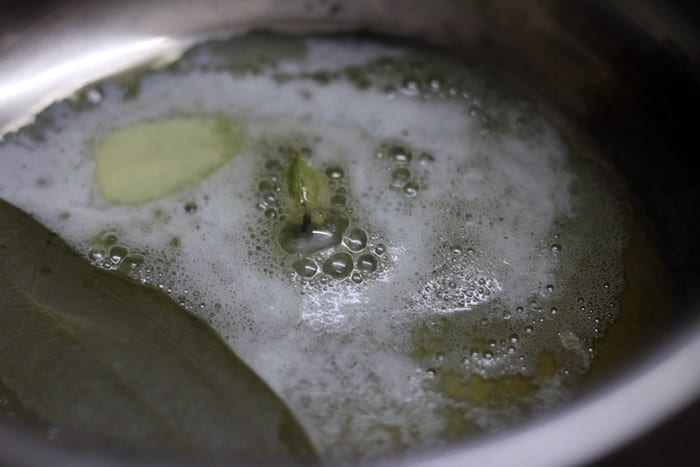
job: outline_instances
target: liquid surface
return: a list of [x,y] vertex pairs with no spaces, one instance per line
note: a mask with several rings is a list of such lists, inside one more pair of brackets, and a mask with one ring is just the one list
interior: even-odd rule
[[[236,351],[289,405],[327,461],[368,459],[431,446],[476,432],[500,430],[568,399],[596,356],[595,343],[620,312],[626,232],[624,203],[598,166],[573,156],[557,130],[528,103],[461,62],[431,52],[357,40],[311,39],[298,42],[252,38],[200,46],[170,69],[144,75],[134,88],[106,82],[45,111],[34,126],[8,136],[0,148],[0,197],[28,211],[65,238],[98,267],[118,271],[165,291],[183,306],[209,321]],[[127,126],[185,115],[230,119],[242,125],[246,140],[233,158],[192,187],[141,204],[119,205],[104,198],[96,173],[95,150],[109,133]],[[295,213],[286,196],[285,175],[293,152],[325,175],[329,190],[327,211],[308,234],[291,227]]]

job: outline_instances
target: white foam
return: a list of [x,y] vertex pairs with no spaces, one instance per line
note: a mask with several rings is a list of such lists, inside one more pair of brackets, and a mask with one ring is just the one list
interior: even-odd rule
[[[481,406],[451,399],[438,388],[441,368],[493,377],[519,372],[535,379],[540,387],[525,405],[537,408],[566,397],[563,373],[544,380],[534,373],[540,351],[550,350],[564,366],[572,357],[566,352],[576,334],[577,351],[592,344],[595,333],[592,317],[578,311],[577,297],[583,297],[595,307],[616,298],[620,290],[624,228],[610,191],[585,191],[595,185],[596,173],[574,173],[572,158],[557,131],[531,111],[520,110],[516,102],[482,96],[494,114],[507,115],[506,130],[489,131],[481,119],[468,116],[473,100],[390,97],[379,89],[360,90],[342,78],[324,86],[303,78],[278,83],[271,71],[253,75],[194,71],[184,74],[157,73],[142,79],[138,99],[123,101],[118,86],[102,85],[103,98],[95,108],[77,112],[68,102],[56,105],[46,113],[53,121],[38,142],[22,132],[0,147],[0,196],[30,212],[86,254],[93,237],[103,229],[115,229],[121,243],[148,254],[149,282],[168,291],[214,325],[235,350],[293,409],[326,459],[366,458],[438,442],[448,424],[448,411],[456,408],[485,428],[499,427],[522,412],[519,405]],[[289,270],[276,266],[281,254],[274,247],[249,255],[260,242],[249,237],[265,223],[257,205],[256,182],[263,170],[259,142],[292,136],[302,134],[313,151],[313,165],[338,164],[346,170],[355,216],[370,233],[382,238],[388,248],[381,274],[358,285],[349,281],[305,284]],[[109,205],[94,186],[92,152],[101,135],[128,123],[176,113],[224,113],[245,122],[249,142],[243,152],[192,190],[135,207]],[[469,354],[470,341],[445,340],[445,362],[415,356],[416,328],[439,318],[465,315],[470,331],[495,342],[492,358]],[[400,49],[314,39],[305,58],[282,61],[281,69],[292,72],[322,69],[333,60],[352,65],[384,55],[401,56]],[[418,196],[409,200],[391,187],[391,163],[374,155],[386,139],[405,141],[415,152],[410,166],[421,187]],[[576,235],[577,228],[600,213],[607,223],[585,239]],[[573,273],[584,258],[596,272],[595,281],[579,281]],[[513,353],[507,351],[506,337],[515,331],[520,337]],[[521,135],[513,121],[528,119],[531,131]],[[466,88],[479,88],[480,76],[462,78]],[[193,199],[199,207],[195,213],[185,213],[183,205]],[[429,152],[435,161],[420,163],[418,153]],[[167,247],[173,236],[182,240],[179,250]],[[569,187],[576,180],[585,194],[573,194]],[[438,370],[437,379],[425,372],[428,366]],[[564,247],[560,254],[550,248],[554,242]],[[460,255],[450,251],[455,244],[463,250]],[[601,292],[603,281],[614,285]],[[562,326],[572,330],[559,337]],[[524,326],[535,328],[531,337]]]

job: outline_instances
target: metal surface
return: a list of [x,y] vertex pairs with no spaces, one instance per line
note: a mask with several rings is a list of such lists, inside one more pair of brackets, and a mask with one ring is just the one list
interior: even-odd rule
[[[699,199],[692,174],[683,168],[698,153],[694,133],[700,85],[700,41],[692,20],[700,17],[691,2],[570,2],[402,1],[363,1],[344,2],[272,0],[237,1],[211,0],[195,2],[181,0],[140,2],[61,2],[0,39],[0,134],[18,128],[48,104],[101,77],[138,65],[157,65],[175,59],[185,47],[205,38],[242,33],[260,29],[294,34],[361,30],[395,36],[416,38],[447,47],[507,75],[517,76],[517,83],[541,99],[544,105],[613,154],[613,163],[647,194],[645,199],[666,238],[674,269],[687,293],[677,329],[626,374],[554,415],[503,435],[401,461],[416,465],[526,465],[549,466],[576,465],[594,460],[632,440],[689,404],[700,396],[700,321],[697,317],[698,266],[696,205]],[[0,463],[71,465],[119,462],[94,452],[71,454],[0,424]]]

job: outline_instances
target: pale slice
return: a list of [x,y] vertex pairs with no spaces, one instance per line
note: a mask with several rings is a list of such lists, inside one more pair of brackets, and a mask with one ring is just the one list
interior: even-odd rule
[[95,154],[95,180],[104,198],[111,202],[119,204],[140,204],[194,186],[240,151],[243,144],[243,131],[231,119],[221,116],[178,116],[141,122],[117,129],[108,134],[98,143]]

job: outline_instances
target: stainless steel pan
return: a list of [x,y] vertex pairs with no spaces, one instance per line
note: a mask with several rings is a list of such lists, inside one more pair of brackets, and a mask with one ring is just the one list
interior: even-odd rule
[[[28,123],[36,112],[92,81],[137,65],[155,65],[175,59],[187,46],[207,38],[264,30],[290,34],[359,31],[416,39],[443,46],[510,77],[539,100],[564,125],[596,143],[638,192],[664,240],[679,288],[681,308],[667,311],[675,324],[650,336],[645,350],[623,371],[559,412],[501,436],[482,439],[401,462],[413,465],[529,465],[552,466],[588,463],[622,447],[700,398],[700,349],[698,211],[700,199],[696,174],[692,170],[700,146],[697,139],[700,109],[700,9],[691,1],[664,2],[623,0],[558,2],[545,0],[507,2],[431,0],[360,0],[347,2],[324,0],[254,0],[156,1],[56,2],[7,15],[0,33],[0,134]],[[111,465],[120,461],[98,452],[68,452],[10,426],[0,425],[0,463],[35,465]],[[17,9],[19,3],[4,6]]]

